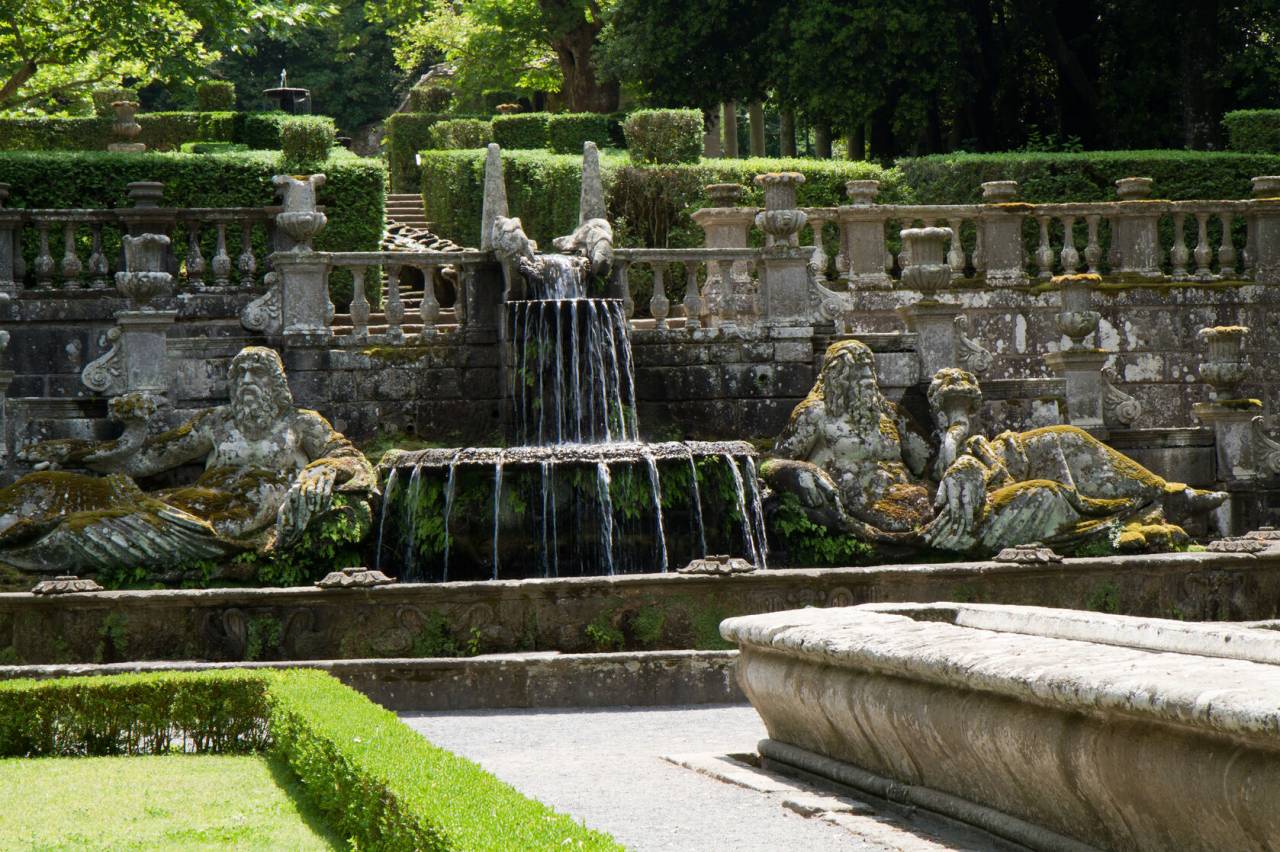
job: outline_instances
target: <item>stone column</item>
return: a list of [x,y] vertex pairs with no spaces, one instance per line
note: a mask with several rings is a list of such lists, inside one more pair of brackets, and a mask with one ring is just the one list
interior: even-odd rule
[[1262,413],[1261,400],[1241,398],[1240,386],[1250,372],[1249,360],[1242,347],[1250,329],[1242,326],[1202,328],[1197,336],[1206,344],[1207,353],[1200,366],[1200,378],[1211,387],[1211,401],[1193,405],[1193,416],[1214,430],[1218,480],[1247,478],[1253,475],[1254,467],[1251,450],[1253,425],[1252,421]]
[[723,134],[723,155],[727,158],[738,158],[738,148],[736,102],[729,101],[722,104],[722,119],[721,123]]
[[1159,211],[1153,212],[1150,197],[1154,179],[1142,177],[1129,177],[1116,180],[1118,200],[1114,220],[1113,247],[1119,262],[1115,272],[1149,278],[1158,278],[1164,276],[1161,268],[1162,254],[1158,237]]
[[1106,393],[1102,372],[1108,353],[1100,349],[1085,346],[1084,342],[1098,327],[1101,314],[1091,309],[1092,288],[1101,281],[1097,275],[1081,274],[1054,277],[1050,283],[1059,286],[1062,302],[1056,325],[1059,332],[1070,339],[1070,345],[1062,350],[1045,355],[1045,362],[1056,374],[1064,378],[1068,419],[1070,424],[1101,436],[1105,434],[1104,400]]
[[4,204],[10,193],[10,184],[0,182],[0,300],[10,299],[17,296],[21,288],[21,283],[17,281],[14,272],[14,262],[15,234],[21,223],[21,215],[20,211],[4,209]]
[[849,290],[886,290],[892,288],[892,280],[886,269],[885,209],[873,202],[878,192],[879,182],[875,180],[854,180],[846,183],[846,191],[851,203],[839,207],[837,215],[841,236],[840,254],[843,258],[843,271]]
[[979,239],[981,248],[979,265],[988,285],[994,287],[1022,286],[1027,284],[1022,233],[1022,220],[1033,211],[1031,205],[1014,201],[1017,195],[1018,185],[1016,181],[991,181],[982,184],[984,206],[978,217]]
[[766,234],[766,245],[762,252],[762,268],[760,286],[762,312],[765,323],[775,326],[798,326],[811,324],[808,262],[812,254],[812,248],[800,248],[797,234],[806,222],[806,215],[796,207],[796,188],[806,180],[802,174],[793,172],[758,174],[754,180],[765,191],[765,210],[756,215],[756,223]]
[[593,141],[584,142],[580,192],[579,225],[591,219],[603,219],[607,217],[598,148]]
[[1260,176],[1252,178],[1252,192],[1254,197],[1249,223],[1249,247],[1255,282],[1267,284],[1280,284],[1280,176]]

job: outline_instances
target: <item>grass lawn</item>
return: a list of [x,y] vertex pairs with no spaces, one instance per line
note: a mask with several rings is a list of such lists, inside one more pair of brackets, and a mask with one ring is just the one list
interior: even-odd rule
[[178,755],[0,759],[0,849],[258,849],[319,850],[345,847],[289,791],[297,781],[287,767],[264,756]]

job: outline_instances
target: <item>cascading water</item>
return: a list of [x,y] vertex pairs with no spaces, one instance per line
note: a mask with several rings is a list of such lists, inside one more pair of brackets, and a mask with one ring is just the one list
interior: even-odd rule
[[379,561],[403,580],[449,580],[590,575],[660,571],[712,553],[744,555],[763,568],[767,550],[751,446],[742,442],[641,444],[636,414],[634,370],[627,318],[620,300],[588,297],[583,260],[559,255],[538,255],[536,261],[520,261],[528,279],[527,298],[506,304],[506,341],[511,447],[389,452],[380,466],[389,471],[378,545]]

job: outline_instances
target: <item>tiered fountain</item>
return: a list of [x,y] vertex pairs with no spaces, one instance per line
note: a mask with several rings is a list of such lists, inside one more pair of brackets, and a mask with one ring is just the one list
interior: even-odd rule
[[605,218],[597,149],[589,142],[585,147],[579,228],[555,243],[564,254],[540,254],[517,220],[508,218],[499,150],[491,144],[487,166],[482,248],[493,250],[507,273],[503,351],[508,395],[508,447],[392,451],[383,459],[384,503],[378,531],[377,566],[405,582],[594,575],[667,571],[710,553],[740,556],[763,568],[767,549],[752,446],[744,442],[641,442],[628,324],[622,301],[598,296],[612,265],[612,229]]

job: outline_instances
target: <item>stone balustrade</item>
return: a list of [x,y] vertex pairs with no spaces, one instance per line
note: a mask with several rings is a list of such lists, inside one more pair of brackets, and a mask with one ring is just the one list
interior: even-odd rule
[[[619,249],[615,251],[615,271],[611,295],[623,300],[629,316],[634,314],[635,301],[631,289],[631,268],[646,267],[651,273],[652,287],[647,309],[656,329],[663,330],[676,326],[692,331],[702,328],[735,328],[739,323],[750,324],[759,314],[757,266],[761,257],[758,249],[742,248],[643,249]],[[684,294],[675,318],[665,288],[668,272],[672,267],[683,270],[685,285]]]

